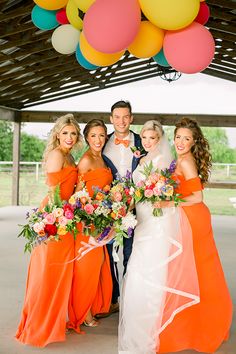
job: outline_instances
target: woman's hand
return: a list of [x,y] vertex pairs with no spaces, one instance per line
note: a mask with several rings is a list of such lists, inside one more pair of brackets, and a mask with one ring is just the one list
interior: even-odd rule
[[153,207],[156,208],[162,208],[173,207],[175,206],[174,201],[160,201],[153,203]]

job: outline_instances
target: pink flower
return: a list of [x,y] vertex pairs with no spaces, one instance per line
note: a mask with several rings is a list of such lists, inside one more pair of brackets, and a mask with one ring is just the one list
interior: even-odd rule
[[153,190],[154,196],[158,196],[161,195],[161,191],[158,187],[158,186],[154,187]]
[[74,215],[74,213],[70,210],[69,209],[65,211],[65,217],[68,219],[73,219]]
[[58,221],[61,226],[66,226],[68,222],[68,219],[66,217],[62,216],[58,218]]
[[138,188],[143,187],[145,183],[143,183],[145,182],[141,180],[137,182],[136,185]]
[[153,196],[153,190],[149,189],[146,189],[144,193],[145,197],[150,198]]
[[85,210],[88,215],[89,213],[89,215],[93,213],[94,209],[93,205],[91,204],[87,204],[84,206],[84,210]]
[[56,218],[53,213],[50,213],[45,216],[45,220],[46,224],[51,224],[51,225],[55,223],[56,219]]
[[141,154],[142,153],[138,150],[136,150],[136,152],[135,150],[133,154],[135,158],[140,158]]
[[122,194],[119,192],[115,192],[113,195],[113,200],[116,202],[120,202],[122,199]]

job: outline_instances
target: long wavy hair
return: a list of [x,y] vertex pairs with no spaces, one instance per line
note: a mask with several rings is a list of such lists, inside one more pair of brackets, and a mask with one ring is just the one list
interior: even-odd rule
[[73,149],[77,149],[82,148],[82,145],[83,139],[81,134],[79,125],[73,115],[69,113],[60,117],[56,120],[54,125],[49,134],[48,140],[43,156],[43,162],[44,164],[47,160],[49,152],[50,152],[59,146],[59,141],[57,137],[57,136],[60,132],[65,126],[74,126],[77,132],[77,141],[75,145],[74,144]]
[[209,150],[209,145],[208,141],[204,136],[200,127],[196,121],[187,117],[183,117],[178,123],[177,121],[176,127],[174,131],[174,137],[176,136],[178,129],[183,128],[189,129],[193,135],[194,144],[191,149],[192,154],[195,160],[199,176],[202,182],[205,183],[208,181],[212,164],[212,157]]

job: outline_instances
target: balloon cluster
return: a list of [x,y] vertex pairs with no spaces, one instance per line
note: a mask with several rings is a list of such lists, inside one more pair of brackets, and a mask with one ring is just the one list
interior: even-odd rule
[[214,56],[215,46],[214,40],[211,34],[205,26],[210,14],[209,8],[205,2],[200,0],[82,0],[34,0],[35,4],[31,15],[34,25],[42,30],[54,30],[51,39],[52,45],[56,51],[62,54],[68,54],[75,53],[78,63],[83,67],[89,70],[93,70],[99,67],[108,66],[117,62],[127,49],[134,56],[138,58],[153,58],[159,65],[172,68],[183,73],[196,73],[205,69],[211,62]]

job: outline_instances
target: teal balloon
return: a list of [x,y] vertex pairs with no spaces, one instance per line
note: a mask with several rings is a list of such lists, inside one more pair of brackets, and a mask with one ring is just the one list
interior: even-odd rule
[[80,45],[78,43],[76,50],[76,58],[79,64],[83,67],[88,70],[95,70],[99,67],[97,66],[96,66],[87,61],[83,55],[80,49]]
[[158,62],[156,63],[164,67],[168,67],[170,66],[166,59],[165,55],[164,54],[163,49],[162,49],[154,56],[153,57],[154,61]]
[[56,18],[56,15],[57,11],[53,10],[47,10],[42,8],[37,5],[35,5],[31,13],[31,18],[34,25],[38,28],[42,30],[50,30],[55,28],[59,26],[59,24]]

